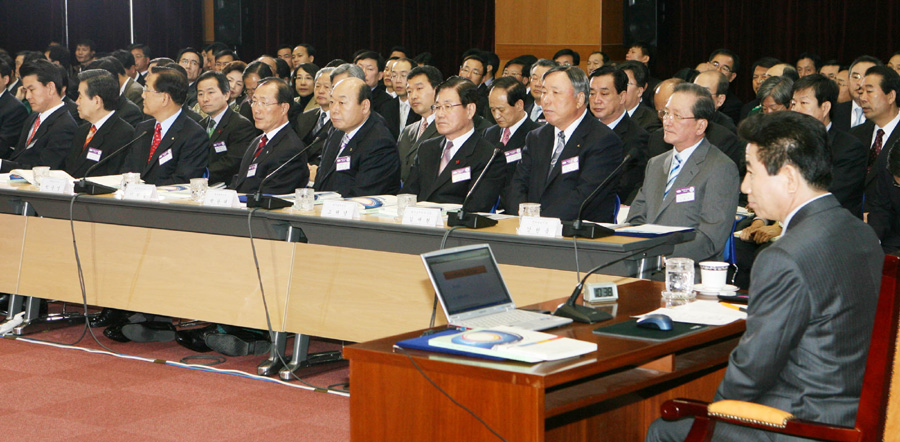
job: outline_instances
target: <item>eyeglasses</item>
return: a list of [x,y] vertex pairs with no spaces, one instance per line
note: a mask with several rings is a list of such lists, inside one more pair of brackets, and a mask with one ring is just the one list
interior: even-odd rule
[[391,79],[406,79],[408,76],[408,72],[404,73],[394,73],[392,72],[390,76]]
[[715,61],[713,61],[707,62],[717,70],[723,73],[727,74],[732,72],[732,68],[729,66],[725,64],[720,64],[719,62]]
[[858,73],[853,73],[853,74],[849,76],[855,80],[860,80],[865,77],[863,76],[865,75]]
[[199,62],[195,60],[186,59],[182,59],[179,63],[180,64],[187,64],[197,66],[199,65]]
[[431,108],[432,112],[433,112],[437,113],[439,111],[443,112],[447,112],[451,111],[453,107],[462,106],[464,105],[460,103],[458,104],[436,105],[432,105]]
[[482,75],[482,71],[475,69],[471,69],[467,67],[461,66],[460,69],[460,73],[464,74],[468,74],[470,73],[477,76],[478,75]]
[[250,105],[253,106],[261,106],[268,107],[280,104],[276,102],[272,103],[268,103],[253,99],[251,100],[250,101]]
[[658,111],[658,115],[661,120],[668,119],[666,118],[671,118],[678,121],[684,120],[697,119],[697,117],[693,116],[688,117],[680,116],[668,111],[666,108],[662,110]]
[[524,76],[521,73],[504,71],[502,74],[503,76],[507,76],[511,77],[520,78]]

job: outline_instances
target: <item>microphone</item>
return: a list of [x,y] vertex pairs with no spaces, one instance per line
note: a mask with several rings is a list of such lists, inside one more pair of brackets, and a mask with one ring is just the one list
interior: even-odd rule
[[600,191],[604,189],[617,178],[624,166],[636,156],[636,149],[631,149],[625,156],[622,161],[594,190],[582,203],[579,209],[577,218],[573,221],[569,221],[563,222],[563,237],[579,237],[592,239],[614,235],[614,230],[592,223],[583,223],[582,218],[585,207]]
[[607,312],[581,305],[577,305],[576,301],[588,277],[602,269],[622,261],[627,260],[646,253],[649,248],[627,256],[599,265],[592,269],[582,278],[569,298],[554,311],[552,315],[570,318],[577,322],[586,323],[590,324],[606,320],[612,319],[612,315]]
[[147,130],[142,133],[110,154],[93,165],[85,172],[84,176],[74,183],[74,193],[79,194],[97,195],[114,193],[117,189],[112,187],[88,181],[86,179],[90,174],[94,170],[98,167],[117,155],[135,142],[151,132],[151,130]]
[[495,147],[489,160],[472,186],[464,199],[462,206],[456,213],[452,213],[448,215],[448,225],[452,227],[457,226],[464,226],[473,229],[477,229],[496,225],[497,221],[485,216],[466,212],[465,208],[474,191],[488,170],[493,161],[501,150],[499,147]]
[[286,200],[269,195],[262,195],[262,189],[268,180],[290,163],[304,154],[313,145],[311,144],[306,146],[263,178],[256,193],[247,197],[247,208],[253,208],[257,207],[269,210],[273,210],[291,206],[293,204]]

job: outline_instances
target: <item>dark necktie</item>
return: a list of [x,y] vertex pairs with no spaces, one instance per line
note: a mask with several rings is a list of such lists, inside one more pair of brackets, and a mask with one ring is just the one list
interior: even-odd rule
[[870,171],[876,160],[883,146],[883,141],[884,133],[883,129],[878,129],[875,140],[869,152],[867,174],[869,170]]

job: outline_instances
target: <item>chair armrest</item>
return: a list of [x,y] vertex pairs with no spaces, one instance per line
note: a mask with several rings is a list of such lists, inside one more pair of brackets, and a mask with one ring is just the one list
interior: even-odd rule
[[723,400],[709,404],[707,412],[710,417],[720,418],[732,420],[736,420],[741,422],[784,429],[788,421],[795,418],[792,414],[775,408],[749,402],[730,400]]

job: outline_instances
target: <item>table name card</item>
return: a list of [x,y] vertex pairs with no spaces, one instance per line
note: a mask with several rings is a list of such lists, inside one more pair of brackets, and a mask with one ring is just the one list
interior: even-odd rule
[[141,184],[133,183],[127,185],[124,194],[123,199],[128,200],[158,201],[158,195],[156,186],[151,184]]
[[66,178],[58,177],[51,177],[47,176],[42,179],[40,186],[39,192],[63,194],[74,194],[74,187],[72,182]]
[[359,210],[360,206],[357,202],[349,201],[327,200],[323,203],[321,214],[322,217],[330,218],[349,219],[360,219]]
[[240,207],[239,197],[238,196],[236,190],[224,189],[208,189],[204,197],[203,204],[205,206],[222,207],[227,207],[231,208],[236,207]]
[[407,225],[413,225],[427,227],[444,227],[441,208],[415,207],[407,207],[404,212],[402,224]]
[[560,218],[538,217],[527,217],[520,217],[520,222],[517,231],[518,235],[527,236],[552,237],[562,237],[562,226]]

